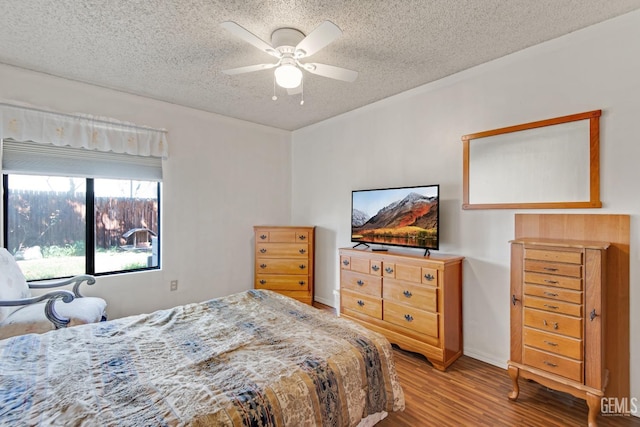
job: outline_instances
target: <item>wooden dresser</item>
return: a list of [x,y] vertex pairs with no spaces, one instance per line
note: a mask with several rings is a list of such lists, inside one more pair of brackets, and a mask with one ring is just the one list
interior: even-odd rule
[[610,243],[563,240],[521,238],[511,241],[511,358],[508,364],[508,371],[513,383],[513,389],[508,398],[516,400],[519,392],[518,377],[530,379],[550,388],[565,392],[586,400],[589,408],[588,420],[589,426],[595,426],[605,388],[608,374],[604,351],[605,337],[606,253]]
[[341,316],[357,321],[368,328],[382,333],[392,342],[407,350],[423,354],[438,370],[444,370],[462,354],[463,347],[462,324],[462,265],[463,257],[439,255],[424,256],[343,248],[339,250],[340,256],[340,286],[341,290],[340,307]]
[[296,299],[309,305],[313,304],[314,292],[314,248],[315,226],[254,226],[255,240],[255,264],[254,285],[255,289],[269,289]]

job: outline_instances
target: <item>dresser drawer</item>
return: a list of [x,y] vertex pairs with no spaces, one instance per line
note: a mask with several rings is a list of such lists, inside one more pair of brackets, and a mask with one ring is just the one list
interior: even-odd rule
[[[371,267],[370,260],[364,258],[356,257],[349,257],[348,262],[349,262],[348,269],[352,271],[369,274],[371,273]],[[344,266],[344,259],[342,263]]]
[[256,230],[256,243],[261,242],[280,243],[284,242],[287,243],[291,243],[296,242],[295,235],[296,237],[296,232],[293,230],[265,231],[267,230]]
[[363,274],[351,271],[342,271],[341,276],[341,287],[350,290],[360,293],[371,295],[380,298],[382,295],[382,278],[365,274]]
[[546,274],[528,272],[524,272],[524,279],[525,283],[530,283],[575,290],[582,291],[582,279],[561,276],[557,276]]
[[343,289],[341,292],[341,304],[343,311],[351,311],[373,317],[377,319],[382,319],[382,303],[381,299],[366,295],[354,293]]
[[369,274],[380,276],[381,276],[383,271],[382,268],[382,262],[379,260],[371,260],[370,263],[370,269]]
[[525,271],[537,272],[541,273],[582,278],[582,265],[576,264],[568,264],[548,262],[544,261],[532,260],[525,259],[524,263],[525,267],[524,266]]
[[433,286],[438,286],[438,270],[436,269],[423,267],[421,273],[421,279],[422,283],[427,284]]
[[525,346],[524,350],[523,359],[524,364],[532,366],[548,372],[550,372],[578,382],[583,382],[583,362],[574,360],[535,349]]
[[383,299],[396,302],[432,312],[437,312],[437,288],[424,285],[419,285],[385,278],[383,288]]
[[400,263],[396,263],[394,266],[394,273],[396,279],[410,282],[421,283],[421,272],[422,270],[420,266],[409,265]]
[[579,291],[568,290],[566,289],[539,285],[525,284],[524,287],[524,294],[534,296],[547,298],[553,300],[570,302],[576,304],[582,304],[583,300],[583,293]]
[[341,255],[340,260],[340,268],[344,270],[350,270],[351,268],[351,257],[345,255]]
[[299,257],[302,258],[307,258],[309,249],[306,243],[301,244],[299,243],[258,243],[256,246],[256,257],[268,257],[291,258]]
[[582,340],[577,339],[541,331],[535,329],[524,327],[524,343],[526,346],[533,347],[552,353],[578,360],[583,360],[583,344]]
[[309,231],[305,230],[299,230],[295,231],[295,241],[298,242],[308,242],[309,240]]
[[534,249],[525,247],[525,252],[524,256],[525,260],[536,260],[562,263],[577,264],[582,264],[583,260],[582,252],[576,251],[549,250],[543,249]]
[[388,322],[411,330],[416,332],[438,338],[438,314],[417,309],[413,307],[402,304],[393,303],[385,300],[383,310],[383,319]]
[[280,230],[266,230],[258,229],[254,232],[256,233],[256,242],[283,243],[291,243],[295,242],[304,243],[309,241],[309,231],[305,230],[288,229]]
[[309,279],[303,276],[289,275],[278,275],[258,274],[256,276],[254,285],[256,289],[261,289],[297,291],[309,291]]
[[269,231],[261,230],[256,228],[255,233],[255,241],[256,243],[261,242],[269,242]]
[[564,314],[572,316],[581,317],[582,315],[582,305],[536,297],[525,295],[524,300],[524,306],[527,307],[534,308],[551,312]]
[[382,273],[385,278],[395,278],[395,263],[389,262],[384,262],[383,265],[383,271]]
[[309,263],[307,259],[278,259],[264,258],[256,258],[256,269],[258,274],[294,274],[307,275],[309,270]]
[[564,315],[534,309],[525,307],[524,312],[524,325],[530,327],[580,339],[582,339],[582,319]]

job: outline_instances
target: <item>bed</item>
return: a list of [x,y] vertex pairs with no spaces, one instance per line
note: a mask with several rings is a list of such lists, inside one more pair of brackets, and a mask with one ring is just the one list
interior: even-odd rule
[[392,347],[384,337],[353,323],[271,291],[252,290],[221,298],[95,324],[85,325],[38,334],[29,334],[0,341],[0,425],[131,426],[362,426],[373,425],[389,412],[404,409],[404,396],[394,367]]

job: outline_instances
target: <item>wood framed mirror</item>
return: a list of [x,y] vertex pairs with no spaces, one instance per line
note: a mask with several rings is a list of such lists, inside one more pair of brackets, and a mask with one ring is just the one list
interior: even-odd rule
[[463,209],[510,209],[599,208],[603,206],[600,197],[599,134],[599,121],[601,109],[587,112],[476,133],[463,136]]

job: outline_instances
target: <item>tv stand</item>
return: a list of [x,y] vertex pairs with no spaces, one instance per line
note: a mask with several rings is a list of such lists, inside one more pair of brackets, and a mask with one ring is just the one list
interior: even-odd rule
[[352,248],[354,249],[360,246],[365,246],[367,248],[371,247],[366,243],[360,242],[358,243],[354,246]]
[[424,257],[430,256],[431,254],[429,249],[427,249],[429,248],[425,249]]
[[389,249],[382,247],[378,247],[380,248],[372,248],[372,251],[375,252],[387,252],[388,250]]

